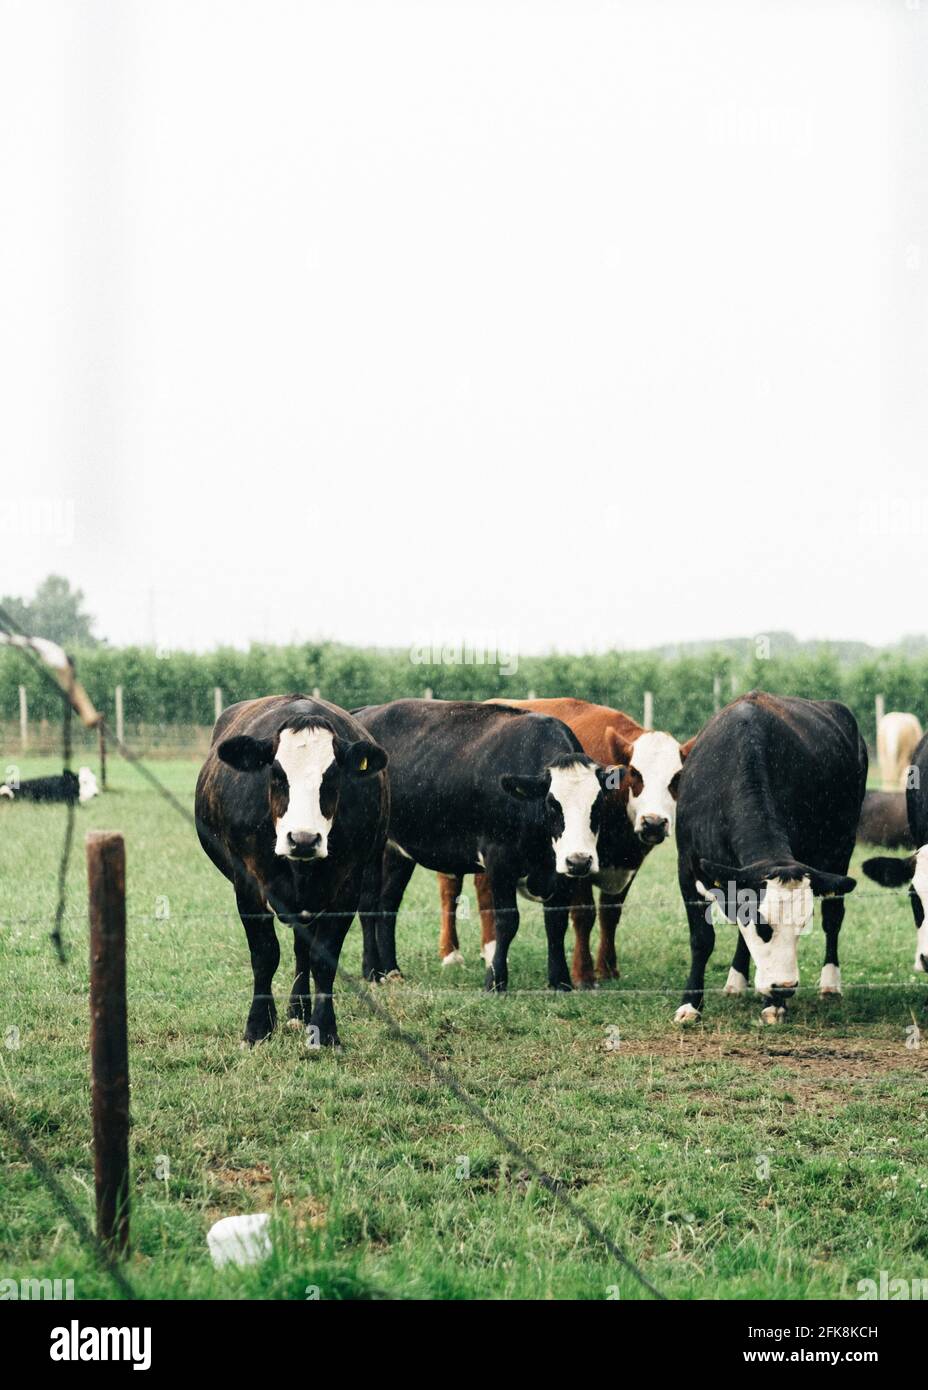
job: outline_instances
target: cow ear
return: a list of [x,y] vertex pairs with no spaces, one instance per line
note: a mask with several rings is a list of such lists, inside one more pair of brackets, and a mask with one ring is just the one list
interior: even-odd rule
[[544,798],[547,794],[551,780],[547,774],[543,776],[530,776],[510,774],[503,774],[500,778],[500,785],[507,794],[519,799],[536,800]]
[[736,867],[700,858],[699,862],[701,870],[707,881],[709,887],[722,887],[731,882],[736,882],[740,879],[744,880],[744,871]]
[[811,869],[807,870],[813,895],[823,897],[843,896],[852,892],[856,886],[856,879],[843,875],[826,873]]
[[681,762],[685,762],[697,739],[698,735],[692,737],[684,743],[680,745],[680,754]]
[[388,759],[386,751],[372,741],[364,739],[353,741],[337,738],[335,742],[336,760],[345,771],[356,776],[367,776],[380,772],[386,767]]
[[617,790],[621,788],[628,774],[629,770],[627,766],[622,764],[612,764],[605,767],[598,767],[597,772],[600,783],[604,791]]
[[270,739],[256,739],[246,735],[236,735],[225,740],[218,746],[217,753],[220,760],[236,770],[243,772],[253,772],[272,763],[275,755],[275,742]]
[[628,765],[632,762],[633,750],[633,745],[623,738],[615,728],[610,725],[605,729],[604,738],[609,757],[611,763],[619,765]]
[[911,881],[914,876],[916,864],[915,856],[904,858],[881,856],[864,861],[862,867],[865,874],[881,886],[888,888],[898,888]]

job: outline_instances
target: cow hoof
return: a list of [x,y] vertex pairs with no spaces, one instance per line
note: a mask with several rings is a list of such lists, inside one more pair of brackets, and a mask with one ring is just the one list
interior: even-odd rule
[[573,983],[575,988],[579,990],[594,990],[598,988],[597,981],[592,977],[586,976],[584,977],[575,977]]
[[601,981],[621,978],[619,969],[615,966],[604,967],[598,965],[596,973],[597,979]]
[[787,1014],[786,1009],[782,1006],[770,1005],[763,1009],[760,1016],[763,1024],[774,1026],[785,1022]]
[[824,996],[835,995],[840,996],[842,992],[842,985],[840,968],[834,965],[825,965],[822,969],[820,979],[820,994]]
[[404,982],[404,977],[399,969],[395,968],[386,973],[386,974],[383,978],[383,983],[400,982]]
[[493,993],[506,993],[506,984],[502,982],[497,981],[494,970],[490,967],[485,974],[485,991]]
[[700,1011],[696,1009],[691,1004],[687,1003],[680,1006],[676,1012],[674,1018],[675,1023],[684,1025],[699,1021],[701,1016]]
[[739,971],[732,968],[729,972],[724,990],[724,994],[734,996],[739,995],[745,992],[749,988],[749,983],[746,977]]
[[454,950],[445,955],[442,959],[441,963],[443,967],[456,966],[463,966],[465,962],[463,955],[459,950]]
[[558,980],[560,981],[549,982],[549,988],[556,992],[573,992],[573,984],[568,980]]

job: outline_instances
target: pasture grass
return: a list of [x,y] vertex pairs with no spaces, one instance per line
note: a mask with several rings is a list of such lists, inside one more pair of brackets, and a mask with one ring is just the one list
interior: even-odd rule
[[[94,1210],[88,1079],[87,941],[84,831],[121,829],[127,845],[133,1187],[131,1281],[149,1298],[321,1298],[592,1299],[642,1297],[640,1286],[501,1147],[400,1041],[343,987],[336,1002],[344,1050],[315,1052],[285,1028],[253,1052],[239,1050],[252,976],[230,886],[212,869],[189,826],[124,763],[112,761],[110,792],[78,811],[65,931],[70,959],[60,966],[49,944],[64,808],[0,804],[0,959],[3,975],[0,1088],[88,1219]],[[911,967],[915,934],[907,899],[863,880],[850,902],[841,941],[845,998],[820,1001],[815,992],[823,945],[820,928],[799,944],[803,983],[785,1027],[761,1029],[756,996],[732,999],[710,992],[702,1024],[682,1033],[671,1022],[687,970],[688,944],[670,845],[653,852],[633,890],[619,935],[621,979],[591,992],[552,996],[545,991],[545,948],[539,910],[526,906],[511,957],[510,996],[485,996],[472,882],[466,888],[471,914],[459,924],[466,967],[445,971],[437,955],[437,895],[433,876],[416,871],[397,933],[406,982],[380,987],[376,995],[506,1130],[673,1299],[855,1298],[860,1278],[928,1276],[928,1049],[909,1046],[926,992]],[[115,1290],[1,1130],[0,1278],[73,1278],[77,1298],[112,1297]],[[220,1216],[261,1210],[273,1212],[274,1255],[251,1270],[215,1271],[207,1255],[205,1232]],[[191,807],[196,763],[158,762],[157,774]],[[720,990],[729,967],[734,929],[721,927],[706,984]],[[281,1013],[293,958],[281,927],[282,959],[276,982]],[[354,926],[342,959],[347,970],[360,970],[360,931]],[[55,760],[21,760],[23,776],[54,770]]]

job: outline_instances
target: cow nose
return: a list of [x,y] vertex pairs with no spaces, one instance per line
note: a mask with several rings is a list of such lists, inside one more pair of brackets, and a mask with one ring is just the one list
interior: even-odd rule
[[669,820],[665,817],[653,814],[643,816],[640,823],[639,834],[642,839],[650,843],[659,843],[664,840],[669,832]]
[[322,840],[321,834],[303,831],[289,831],[287,836],[288,844],[293,856],[299,858],[314,858]]
[[575,876],[579,877],[587,875],[590,871],[592,864],[592,856],[587,854],[573,854],[566,857],[566,863],[567,873],[571,876]]

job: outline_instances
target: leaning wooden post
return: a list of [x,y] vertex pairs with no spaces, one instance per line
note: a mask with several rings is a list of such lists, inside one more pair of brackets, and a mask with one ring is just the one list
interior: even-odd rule
[[97,1226],[98,1238],[118,1256],[126,1255],[129,1245],[129,1102],[126,973],[125,849],[122,834],[100,831],[86,835],[90,928],[90,981],[92,1100]]
[[106,744],[105,721],[101,716],[97,726],[98,732],[98,743],[100,770],[100,788],[105,791],[107,787],[106,760]]

